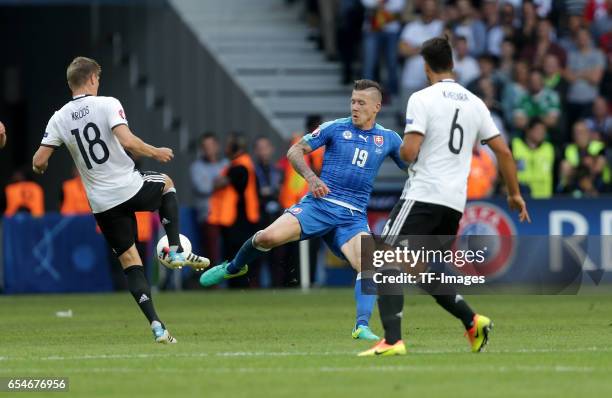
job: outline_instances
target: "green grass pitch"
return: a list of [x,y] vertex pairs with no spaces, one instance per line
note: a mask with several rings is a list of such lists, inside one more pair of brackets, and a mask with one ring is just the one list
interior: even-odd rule
[[[470,354],[461,325],[426,296],[407,296],[404,311],[404,339],[410,352],[406,357],[358,358],[354,354],[369,347],[369,343],[351,340],[350,333],[354,315],[353,292],[347,289],[319,290],[304,295],[298,291],[200,292],[159,294],[154,297],[158,312],[180,343],[172,346],[155,345],[145,321],[128,293],[98,295],[0,296],[0,376],[66,376],[70,378],[70,393],[46,393],[50,396],[109,397],[344,397],[565,397],[612,396],[612,296],[483,296],[467,298],[472,307],[494,319],[495,327],[487,352]],[[57,318],[55,311],[73,309],[73,318]],[[377,313],[372,325],[375,332],[382,332]]]

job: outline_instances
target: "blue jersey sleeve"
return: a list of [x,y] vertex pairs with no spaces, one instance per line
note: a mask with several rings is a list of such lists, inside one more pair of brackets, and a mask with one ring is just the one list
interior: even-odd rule
[[403,170],[407,170],[407,165],[401,158],[399,153],[400,147],[402,143],[402,138],[395,132],[391,132],[390,137],[391,135],[391,140],[392,144],[391,149],[389,155],[394,161],[399,168]]
[[331,122],[323,123],[316,129],[311,133],[304,136],[304,140],[309,144],[313,151],[322,146],[328,145],[331,141],[334,129],[334,121]]

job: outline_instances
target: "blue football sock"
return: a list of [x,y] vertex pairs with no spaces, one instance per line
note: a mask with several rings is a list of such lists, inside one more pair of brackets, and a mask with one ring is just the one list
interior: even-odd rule
[[244,266],[244,265],[249,263],[256,259],[266,251],[258,249],[253,245],[252,241],[253,237],[251,237],[247,240],[246,240],[234,258],[226,268],[229,274],[233,274],[238,273]]
[[361,279],[359,274],[355,283],[355,288],[354,290],[356,306],[356,327],[361,325],[368,326],[371,315],[376,302],[377,295],[367,295],[362,292],[362,287],[364,292],[371,292],[375,291],[375,285],[372,279]]

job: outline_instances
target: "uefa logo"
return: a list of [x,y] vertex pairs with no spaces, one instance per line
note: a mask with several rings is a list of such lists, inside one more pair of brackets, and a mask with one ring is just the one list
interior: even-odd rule
[[492,204],[484,202],[473,202],[467,204],[459,228],[453,249],[460,250],[484,250],[485,261],[481,263],[471,262],[458,269],[465,275],[480,275],[492,278],[502,275],[513,261],[517,244],[516,227],[506,212]]

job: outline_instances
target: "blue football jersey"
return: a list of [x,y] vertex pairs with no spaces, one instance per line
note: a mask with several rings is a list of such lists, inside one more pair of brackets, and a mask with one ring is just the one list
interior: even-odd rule
[[320,179],[324,181],[331,191],[325,198],[345,203],[365,213],[376,176],[381,165],[386,157],[390,156],[401,169],[405,170],[407,166],[400,158],[399,151],[402,140],[396,132],[385,128],[377,124],[371,130],[361,130],[354,126],[350,117],[324,123],[311,133],[303,137],[313,150],[325,145],[325,151]]

